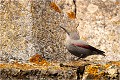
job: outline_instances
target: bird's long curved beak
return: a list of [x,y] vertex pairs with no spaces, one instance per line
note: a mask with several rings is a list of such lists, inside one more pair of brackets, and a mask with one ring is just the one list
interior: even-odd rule
[[59,27],[62,28],[69,36],[70,34],[66,29],[61,26]]

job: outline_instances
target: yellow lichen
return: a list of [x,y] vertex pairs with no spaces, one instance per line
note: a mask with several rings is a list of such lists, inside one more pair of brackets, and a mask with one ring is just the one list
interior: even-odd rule
[[120,67],[120,61],[111,61],[111,64],[113,64]]
[[104,65],[105,69],[109,68],[111,65],[110,64],[106,64]]
[[60,8],[55,4],[57,3],[51,2],[50,5],[50,7],[56,11],[57,12],[61,13],[61,12]]
[[75,13],[71,11],[72,12],[68,12],[67,14],[70,19],[75,19],[76,18]]
[[98,66],[94,66],[90,65],[89,67],[88,65],[87,72],[90,74],[97,75],[98,71]]
[[39,55],[38,53],[34,55],[28,60],[32,63],[36,63],[34,64],[41,65],[48,66],[49,64],[46,60],[41,57],[41,55]]
[[89,75],[88,74],[88,78],[92,79],[97,80],[104,76],[104,73],[106,73],[102,70],[99,69],[102,68],[102,65],[91,65],[87,67],[86,71]]
[[115,4],[118,5],[120,4],[120,2],[118,1],[116,1]]

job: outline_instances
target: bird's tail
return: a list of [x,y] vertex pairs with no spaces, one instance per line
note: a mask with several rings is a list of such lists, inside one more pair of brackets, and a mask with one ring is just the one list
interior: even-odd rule
[[97,50],[97,53],[103,56],[107,56],[104,54],[106,52],[99,50]]

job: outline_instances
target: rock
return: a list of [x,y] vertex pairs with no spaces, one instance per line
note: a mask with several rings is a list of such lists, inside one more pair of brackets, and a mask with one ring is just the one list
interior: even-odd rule
[[[81,79],[83,80],[88,79],[117,79],[119,80],[120,76],[119,69],[120,71],[119,65],[114,64],[119,62],[110,63],[112,62],[107,63],[103,65],[104,64],[100,64],[89,61],[85,62],[87,61],[76,61],[74,62],[70,62],[66,63],[64,62],[61,67],[60,64],[60,63],[55,62],[57,63],[52,62],[48,64],[51,64],[47,66],[45,65],[34,64],[28,63],[18,63],[20,62],[8,63],[0,64],[0,70],[1,76],[0,74],[0,79],[57,79],[64,80],[68,79],[72,80]],[[85,64],[84,62],[88,63],[90,64]],[[78,63],[77,65],[75,64]]]
[[[103,80],[104,79],[108,80],[111,79],[115,79],[120,80],[120,73],[119,69],[120,65],[120,29],[119,24],[120,26],[120,21],[119,17],[120,7],[119,0],[62,0],[21,0],[23,1],[17,0],[2,0],[0,3],[0,70],[1,76],[0,74],[0,79],[6,80],[6,78],[14,80],[15,79],[41,79],[48,80],[53,78],[56,79],[66,80],[68,79],[72,80],[81,79],[99,79]],[[101,50],[105,51],[106,57],[96,56],[92,56],[85,59],[89,60],[91,61],[84,61],[80,60],[78,61],[74,61],[76,57],[72,55],[68,52],[63,44],[65,37],[65,33],[58,26],[62,26],[66,28],[70,31],[74,31],[78,30],[81,39],[85,40],[91,45]],[[40,53],[37,56],[36,53]]]
[[[115,80],[118,76],[118,69],[113,66],[111,66],[111,67],[107,69],[108,77],[113,78],[111,79],[115,78]],[[112,69],[112,67],[113,67],[113,68]]]
[[87,8],[87,10],[91,13],[93,13],[97,11],[98,10],[98,6],[93,4],[89,4]]

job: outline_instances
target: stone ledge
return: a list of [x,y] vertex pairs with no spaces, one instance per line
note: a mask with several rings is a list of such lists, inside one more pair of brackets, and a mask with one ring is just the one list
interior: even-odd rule
[[62,63],[58,63],[52,62],[50,63],[46,61],[47,62],[40,62],[39,64],[33,63],[35,62],[31,63],[32,62],[28,63],[18,63],[20,62],[6,63],[0,64],[0,79],[41,79],[39,80],[44,79],[48,79],[46,80],[55,79],[61,79],[59,80],[68,79],[73,79],[71,80],[80,79],[103,79],[101,80],[106,79],[115,79],[119,80],[120,78],[120,61],[112,61],[105,64],[97,64],[93,62],[80,60],[78,61],[73,61],[69,62],[65,63],[67,62],[60,64]]

